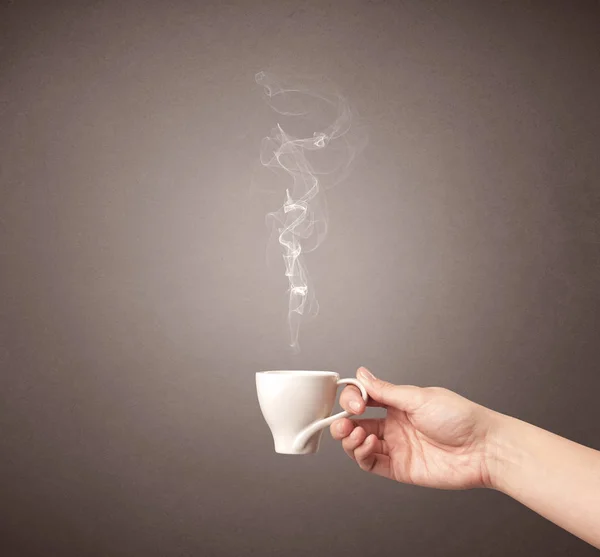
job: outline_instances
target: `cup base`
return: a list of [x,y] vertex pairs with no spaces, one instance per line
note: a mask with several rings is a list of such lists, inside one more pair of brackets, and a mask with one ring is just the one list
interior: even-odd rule
[[298,449],[293,446],[293,441],[275,441],[274,446],[275,452],[279,454],[296,455],[301,455],[314,454],[318,452],[319,447],[320,443],[320,439],[310,439],[302,448]]
[[294,450],[281,450],[275,449],[276,454],[289,455],[306,455],[315,454],[318,452],[315,450],[293,451]]

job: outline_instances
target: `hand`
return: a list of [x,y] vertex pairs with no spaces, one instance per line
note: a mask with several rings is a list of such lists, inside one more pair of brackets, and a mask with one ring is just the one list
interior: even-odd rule
[[[486,441],[493,425],[494,412],[472,402],[449,390],[435,387],[421,388],[413,386],[397,386],[375,378],[364,368],[360,368],[356,376],[364,385],[370,397],[368,405],[387,408],[386,418],[353,420],[347,419],[336,420],[331,426],[331,433],[334,439],[341,440],[344,450],[362,469],[400,482],[444,489],[465,489],[479,487],[493,487],[488,464]],[[363,414],[365,405],[356,386],[347,386],[341,394],[340,403],[344,409],[354,414]]]

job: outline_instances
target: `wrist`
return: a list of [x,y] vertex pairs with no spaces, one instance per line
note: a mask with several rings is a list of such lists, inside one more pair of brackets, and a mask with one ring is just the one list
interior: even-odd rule
[[506,493],[509,487],[512,471],[519,467],[523,457],[523,452],[519,447],[519,421],[512,417],[490,410],[488,433],[486,437],[485,452],[485,465],[487,472],[487,487]]

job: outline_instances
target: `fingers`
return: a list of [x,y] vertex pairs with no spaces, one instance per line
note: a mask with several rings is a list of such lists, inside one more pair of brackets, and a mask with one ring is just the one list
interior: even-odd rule
[[415,386],[405,385],[395,385],[377,378],[373,376],[371,372],[362,366],[357,372],[357,377],[364,386],[371,398],[376,402],[384,406],[390,406],[408,412],[413,412],[423,404],[424,400],[424,396],[423,389]]
[[357,372],[357,377],[365,387],[369,395],[369,400],[365,403],[358,388],[351,385],[345,387],[340,396],[340,404],[343,409],[357,416],[365,412],[366,406],[373,407],[384,407],[391,406],[409,412],[415,411],[423,402],[423,389],[415,386],[407,385],[395,385],[374,377],[370,371],[362,366]]
[[358,415],[364,413],[366,406],[373,407],[380,407],[385,406],[381,403],[369,398],[366,404],[358,388],[352,385],[349,385],[342,390],[340,397],[340,406],[348,412]]
[[391,461],[389,456],[382,453],[383,449],[381,440],[374,435],[369,435],[360,446],[353,451],[353,456],[357,463],[361,469],[387,478],[391,478]]
[[341,440],[350,435],[353,430],[355,426],[350,419],[345,418],[334,421],[331,425],[330,430],[331,436],[336,440]]
[[348,456],[357,462],[361,469],[386,477],[391,477],[391,467],[387,444],[382,440],[384,425],[384,419],[367,419],[353,420],[345,418],[335,421],[330,428],[333,439],[341,440],[343,449]]
[[352,459],[355,459],[354,454],[355,449],[362,445],[367,437],[366,431],[361,427],[356,427],[351,433],[350,435],[342,440],[342,446],[347,455]]
[[[337,440],[341,440],[343,449],[351,459],[355,459],[354,451],[363,444],[366,438],[373,435],[377,438],[383,436],[384,421],[381,419],[363,419],[359,420],[341,419],[335,421],[330,428],[332,437]],[[386,453],[385,444],[379,440],[379,448],[382,453]]]
[[366,405],[365,401],[364,401],[358,388],[352,385],[349,385],[343,389],[340,397],[340,406],[345,410],[353,414],[361,414],[365,411]]
[[374,434],[379,437],[383,436],[384,420],[376,418],[355,420],[345,418],[334,421],[330,427],[331,436],[336,440],[342,440],[351,435],[352,432],[357,428],[362,428],[366,433],[366,435]]

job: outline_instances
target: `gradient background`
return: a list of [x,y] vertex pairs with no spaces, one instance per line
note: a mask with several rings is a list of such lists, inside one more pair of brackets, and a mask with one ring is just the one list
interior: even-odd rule
[[[414,556],[597,555],[594,549],[497,492],[446,492],[396,484],[361,472],[326,432],[319,454],[307,457],[276,456],[255,395],[254,372],[274,368],[332,369],[348,377],[362,364],[390,381],[442,386],[587,445],[600,447],[599,368],[600,192],[600,22],[598,2],[288,1],[24,2],[1,2],[0,19],[0,399],[0,535],[2,556],[205,556],[407,555]],[[293,357],[287,346],[285,277],[265,267],[265,214],[276,207],[247,194],[262,138],[275,122],[252,77],[262,69],[326,75],[341,88],[360,113],[371,138],[349,179],[329,192],[330,234],[307,260],[322,308],[318,318],[300,329],[301,353]]]

